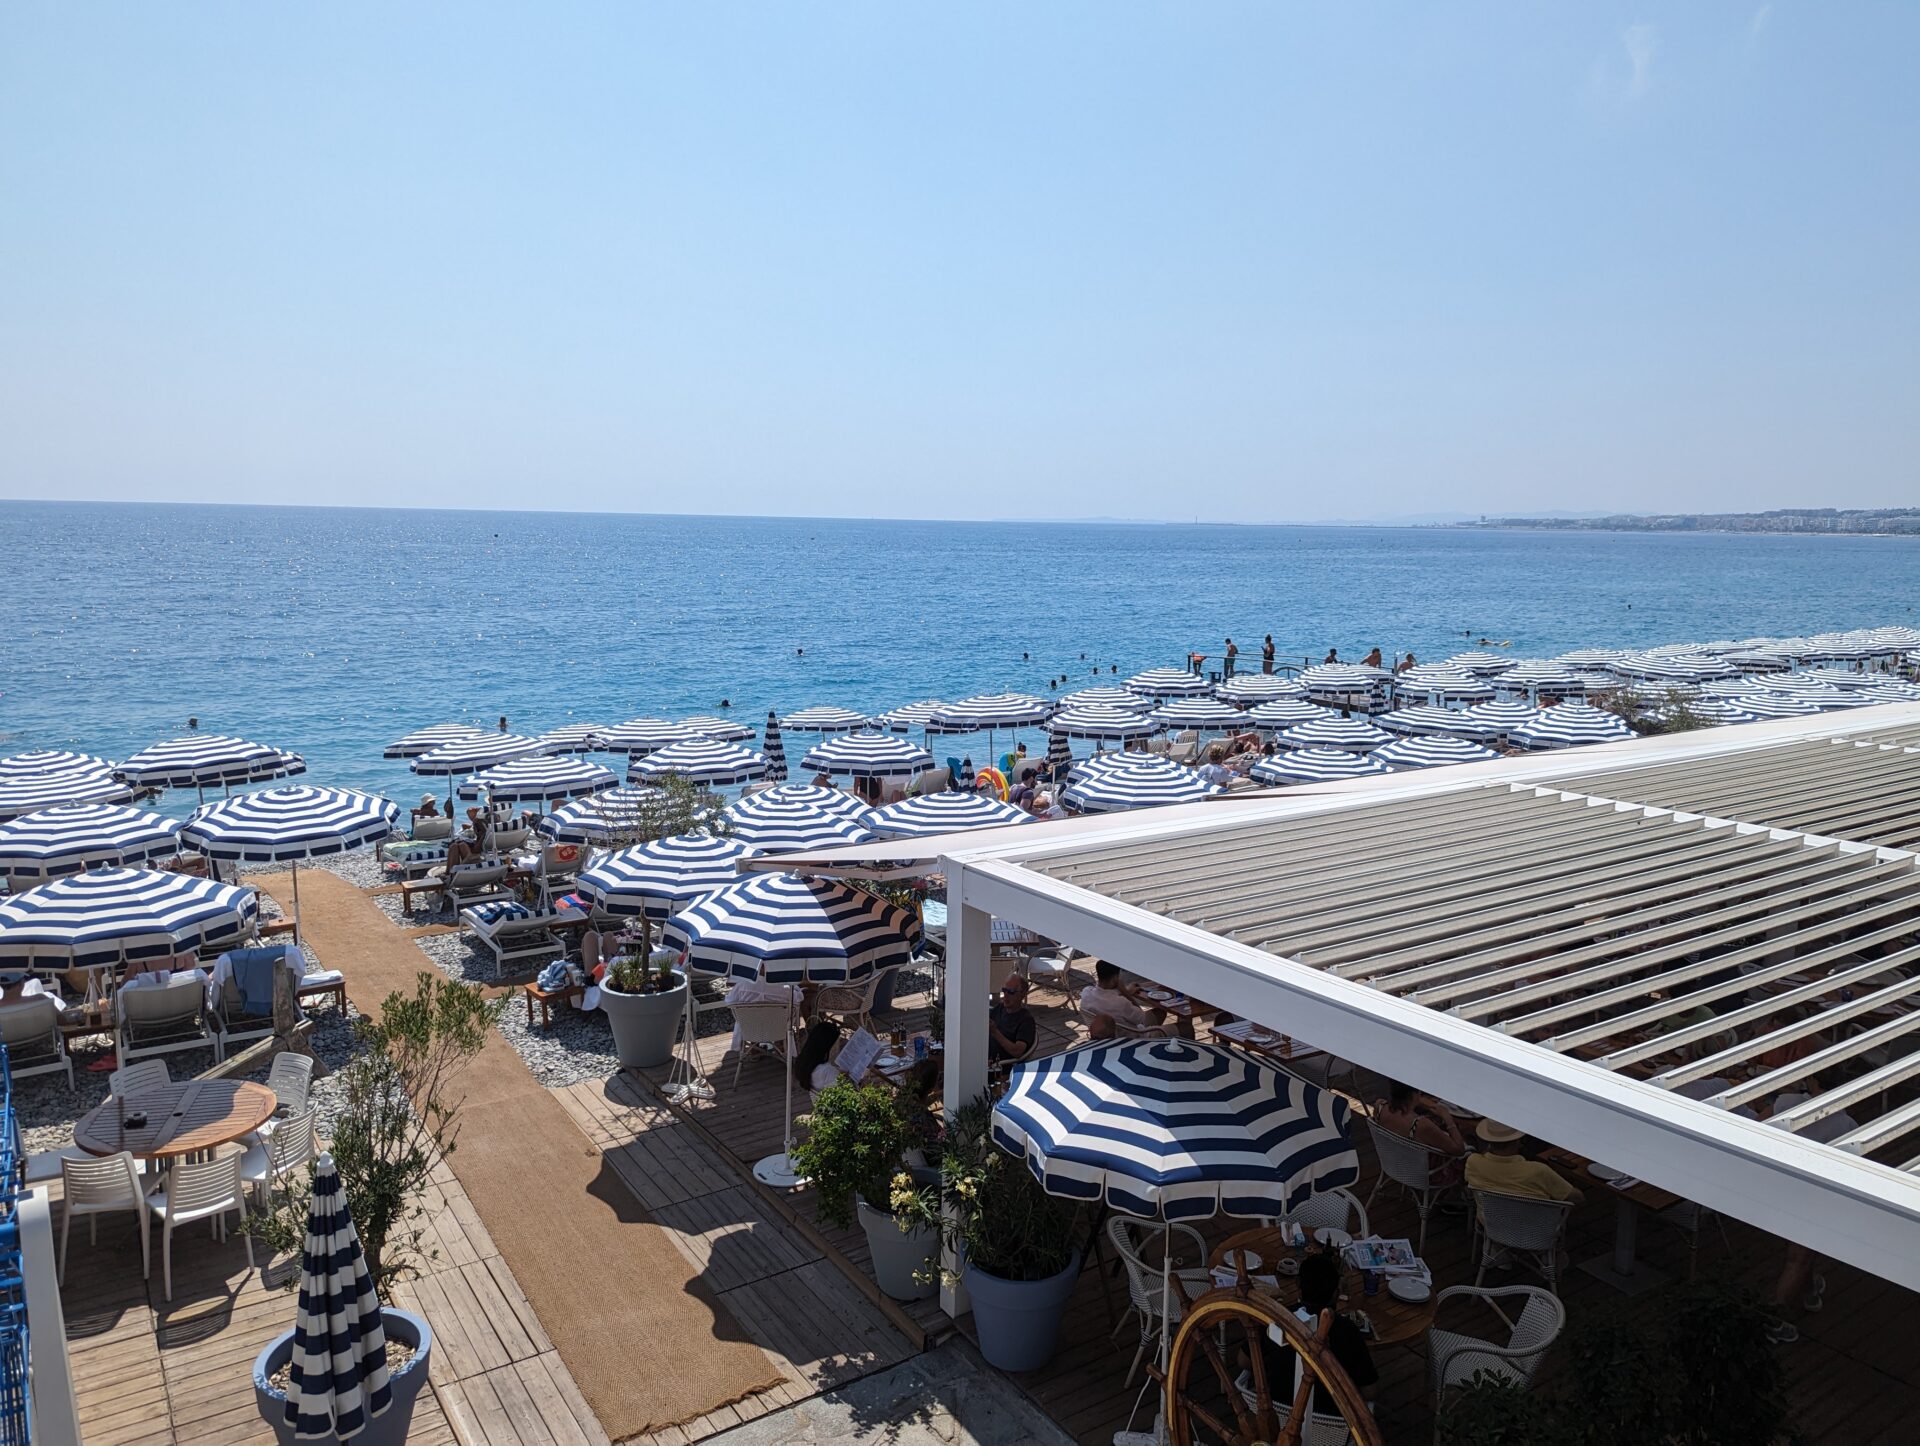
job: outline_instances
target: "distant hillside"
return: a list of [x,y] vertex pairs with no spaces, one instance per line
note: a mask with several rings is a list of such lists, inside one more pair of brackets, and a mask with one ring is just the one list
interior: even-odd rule
[[1567,516],[1486,518],[1462,525],[1491,528],[1626,531],[1680,531],[1902,535],[1920,536],[1920,508],[1851,509],[1813,508],[1744,513],[1706,514]]

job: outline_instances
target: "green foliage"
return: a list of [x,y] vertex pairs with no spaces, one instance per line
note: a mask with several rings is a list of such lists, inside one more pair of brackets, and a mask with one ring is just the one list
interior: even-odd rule
[[1660,1440],[1665,1432],[1669,1400],[1674,1388],[1660,1344],[1646,1317],[1614,1310],[1585,1315],[1568,1332],[1564,1348],[1571,1362],[1562,1393],[1566,1418],[1580,1423],[1576,1438],[1593,1443]]
[[723,837],[731,831],[731,822],[725,815],[721,798],[678,774],[667,774],[657,781],[638,807],[635,826],[624,831],[617,843],[621,845],[633,845],[694,832]]
[[808,1138],[793,1148],[795,1168],[811,1180],[815,1193],[815,1211],[822,1221],[844,1229],[855,1223],[854,1195],[861,1195],[876,1209],[890,1208],[892,1177],[902,1169],[905,1153],[916,1141],[911,1128],[907,1098],[883,1083],[858,1084],[843,1078],[817,1093],[807,1124]]
[[650,949],[651,928],[646,926],[636,947],[617,956],[609,965],[603,985],[623,994],[651,994],[672,992],[684,982],[684,976],[677,971],[680,954],[670,949]]
[[1593,706],[1615,714],[1628,724],[1637,734],[1645,735],[1677,733],[1712,726],[1710,722],[1692,711],[1690,704],[1693,695],[1684,688],[1668,688],[1655,697],[1640,688],[1622,687],[1604,694],[1592,695],[1588,700]]
[[1780,1360],[1766,1335],[1771,1316],[1751,1294],[1721,1281],[1704,1281],[1684,1292],[1671,1316],[1665,1334],[1663,1355],[1675,1385],[1668,1428],[1674,1439],[1692,1446],[1738,1446],[1775,1440],[1789,1425]]
[[1068,1266],[1081,1243],[1081,1214],[1066,1200],[1047,1194],[1023,1160],[1008,1153],[991,1139],[991,1098],[983,1095],[954,1112],[947,1128],[942,1157],[942,1194],[948,1210],[948,1244],[964,1261],[994,1276],[1013,1281],[1043,1280],[1058,1274]]
[[[1575,1446],[1576,1437],[1550,1402],[1523,1389],[1503,1377],[1485,1370],[1476,1373],[1441,1409],[1437,1423],[1437,1440],[1441,1446]],[[1658,1438],[1637,1437],[1619,1439],[1644,1441]]]

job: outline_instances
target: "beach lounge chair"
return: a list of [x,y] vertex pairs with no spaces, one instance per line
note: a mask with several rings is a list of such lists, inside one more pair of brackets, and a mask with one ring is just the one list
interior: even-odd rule
[[514,899],[479,903],[460,912],[461,921],[493,955],[496,979],[504,977],[509,963],[516,964],[562,956],[565,948],[550,926],[557,915],[552,911],[536,911]]
[[531,836],[532,830],[524,826],[495,828],[489,835],[486,842],[489,852],[510,853],[521,848]]
[[117,1050],[123,1066],[140,1057],[191,1049],[212,1048],[217,1061],[224,1058],[223,1043],[208,1019],[205,976],[197,971],[174,974],[164,985],[133,981],[119,989],[115,997]]
[[281,971],[289,972],[297,997],[305,961],[289,945],[230,951],[216,961],[212,977],[211,1021],[220,1033],[223,1053],[244,1042],[269,1037],[275,1032],[273,1013],[274,976]]
[[924,771],[915,777],[909,786],[907,791],[910,796],[919,797],[946,791],[951,787],[952,772],[949,768],[939,767]]
[[477,905],[496,902],[515,902],[515,894],[506,884],[510,865],[498,859],[489,859],[451,869],[445,876],[447,897],[457,915]]
[[390,859],[398,859],[417,849],[439,846],[440,856],[444,858],[445,846],[453,833],[453,821],[443,816],[415,819],[408,839],[387,839],[376,846],[376,860],[383,863]]
[[12,1075],[16,1078],[64,1071],[68,1087],[73,1086],[73,1067],[60,1032],[60,1007],[54,996],[42,994],[0,1007],[0,1042],[5,1044]]

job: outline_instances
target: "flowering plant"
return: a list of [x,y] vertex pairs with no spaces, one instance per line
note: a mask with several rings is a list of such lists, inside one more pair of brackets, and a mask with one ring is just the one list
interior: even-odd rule
[[1023,1161],[1000,1147],[991,1136],[991,1100],[984,1094],[953,1113],[946,1132],[941,1163],[945,1245],[964,1262],[988,1274],[1008,1280],[1027,1281],[1047,1279],[1065,1270],[1082,1244],[1082,1214],[1067,1200],[1048,1194]]

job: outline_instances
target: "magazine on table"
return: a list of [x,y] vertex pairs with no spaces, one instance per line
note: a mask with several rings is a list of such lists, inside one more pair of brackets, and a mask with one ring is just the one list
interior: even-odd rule
[[1389,1276],[1409,1276],[1430,1279],[1425,1263],[1415,1254],[1411,1240],[1405,1239],[1387,1239],[1376,1236],[1370,1236],[1350,1243],[1343,1253],[1348,1263],[1360,1270],[1373,1270]]

